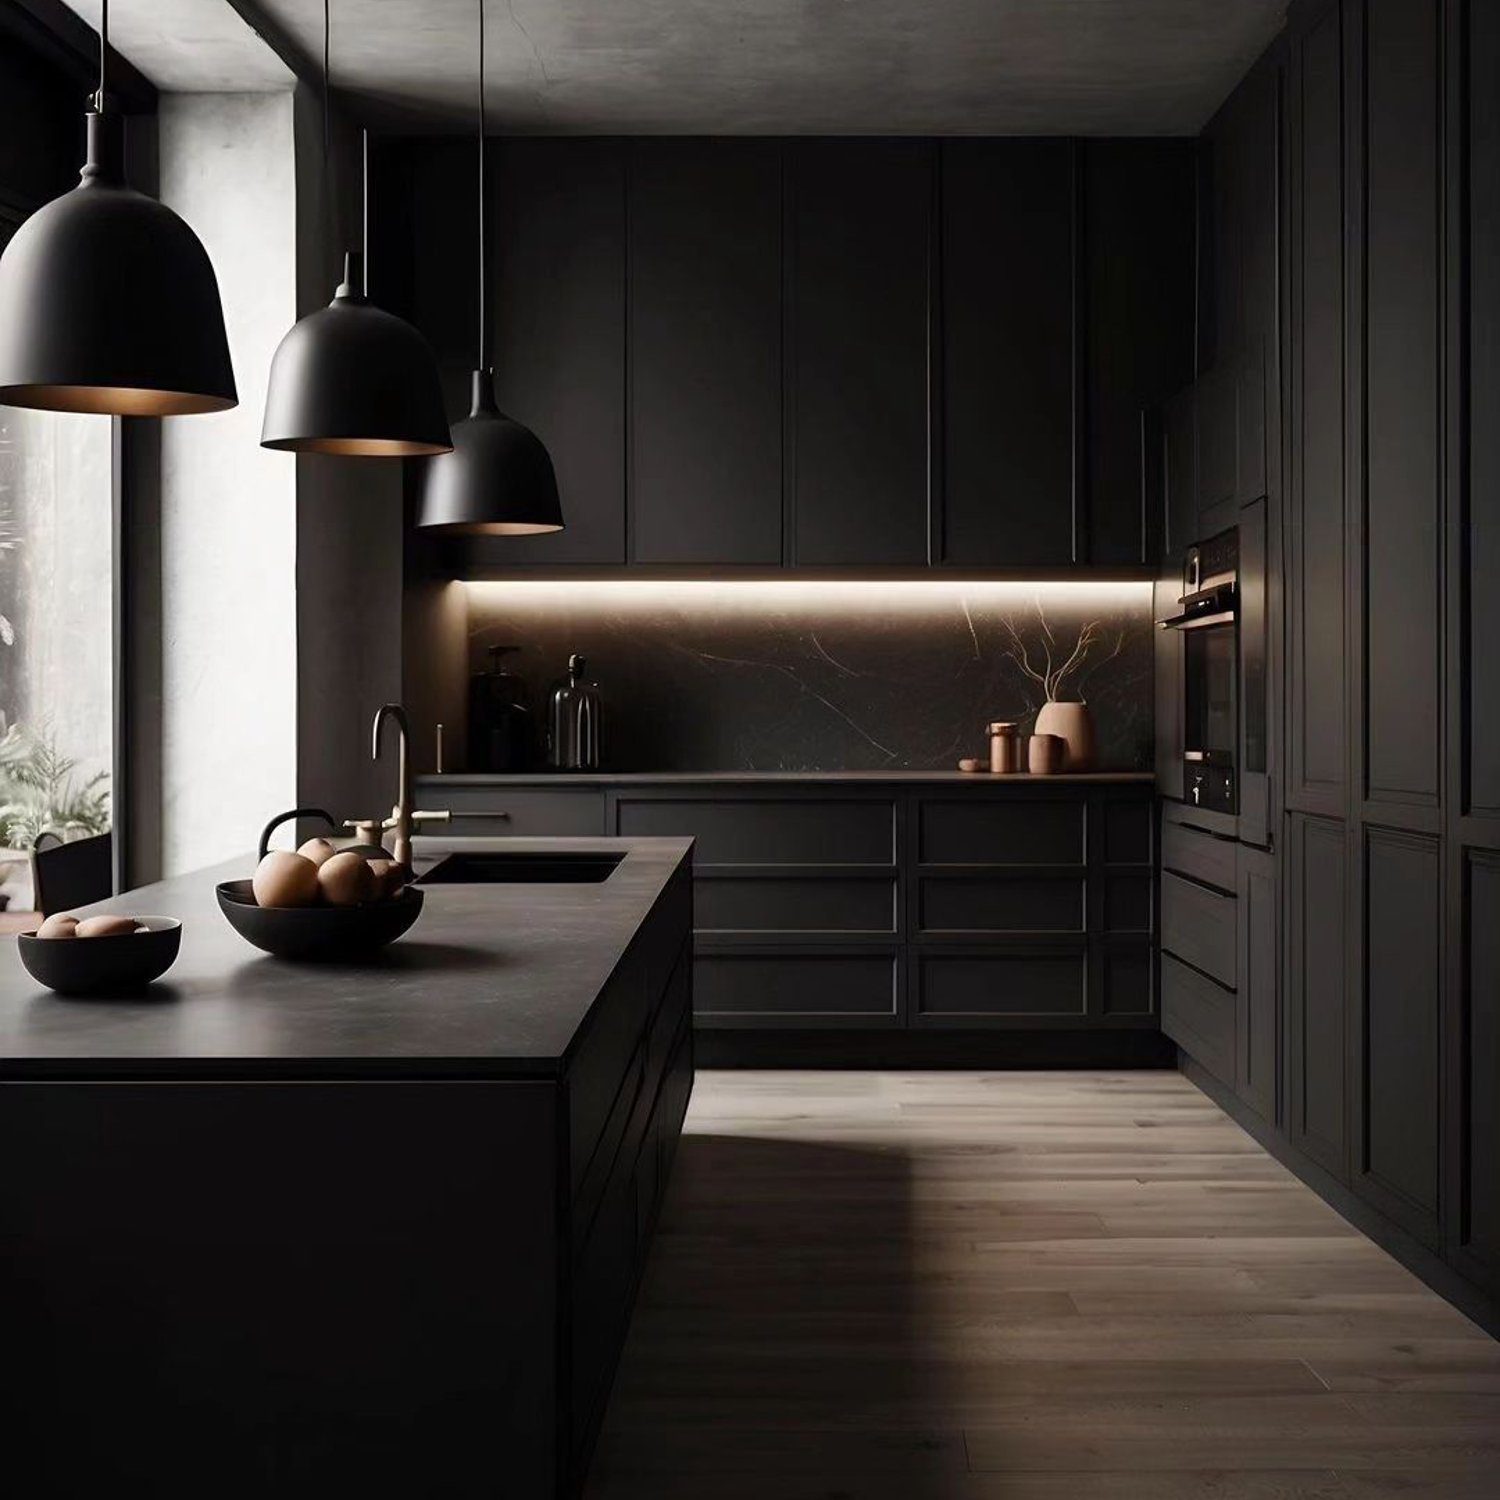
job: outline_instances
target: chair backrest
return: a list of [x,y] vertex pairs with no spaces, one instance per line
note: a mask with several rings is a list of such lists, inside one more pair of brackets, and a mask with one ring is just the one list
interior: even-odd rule
[[53,832],[43,832],[34,840],[32,856],[35,907],[44,917],[104,899],[113,893],[112,836],[107,833],[65,843]]

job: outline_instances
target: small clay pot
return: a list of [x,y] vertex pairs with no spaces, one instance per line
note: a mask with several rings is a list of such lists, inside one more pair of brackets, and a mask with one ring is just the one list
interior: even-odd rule
[[1031,775],[1056,775],[1063,769],[1066,743],[1061,736],[1043,733],[1030,735],[1027,744],[1028,768]]

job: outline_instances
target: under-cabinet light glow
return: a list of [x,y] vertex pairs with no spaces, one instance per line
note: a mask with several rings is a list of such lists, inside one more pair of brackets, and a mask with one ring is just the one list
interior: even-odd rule
[[945,578],[891,580],[737,579],[725,580],[651,579],[612,579],[469,581],[463,583],[472,603],[488,611],[560,609],[571,613],[675,610],[692,614],[728,614],[832,613],[877,616],[893,613],[921,613],[962,604],[987,609],[1022,610],[1036,607],[1073,610],[1150,609],[1152,584],[1142,580],[969,580]]

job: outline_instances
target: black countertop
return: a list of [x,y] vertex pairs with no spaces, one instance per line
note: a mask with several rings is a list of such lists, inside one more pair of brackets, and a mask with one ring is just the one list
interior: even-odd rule
[[161,981],[132,996],[61,998],[38,986],[22,966],[13,943],[0,968],[0,1077],[552,1076],[558,1072],[583,1022],[658,896],[687,857],[691,841],[683,838],[420,839],[414,861],[419,873],[452,848],[626,853],[608,880],[593,884],[424,885],[424,910],[414,927],[369,964],[296,964],[262,954],[236,934],[216,906],[215,884],[251,873],[254,856],[141,888],[82,910],[177,917],[184,924],[180,956]]
[[551,787],[637,785],[800,785],[879,784],[912,785],[927,784],[1041,788],[1050,785],[1123,784],[1150,785],[1154,780],[1154,771],[1102,771],[1035,776],[1024,773],[991,776],[988,772],[962,772],[954,770],[834,771],[601,772],[459,773],[425,774],[418,778],[426,788],[437,790],[443,786],[546,786]]

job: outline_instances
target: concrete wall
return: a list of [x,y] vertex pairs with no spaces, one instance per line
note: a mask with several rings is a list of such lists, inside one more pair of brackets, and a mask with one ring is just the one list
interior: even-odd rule
[[267,376],[274,349],[297,315],[297,227],[293,100],[291,94],[165,94],[160,101],[160,196],[189,222],[204,242],[218,275],[241,404],[229,413],[163,421],[161,443],[162,781],[162,862],[166,875],[196,868],[244,851],[270,813],[293,806],[297,795],[298,609],[297,603],[298,503],[296,462],[258,447]]
[[137,880],[195,868],[245,852],[268,816],[296,805],[324,805],[339,818],[384,814],[395,798],[395,755],[373,764],[368,733],[376,709],[401,695],[403,482],[399,462],[285,455],[258,447],[267,378],[275,348],[294,321],[331,300],[345,244],[358,247],[361,143],[342,111],[334,112],[332,188],[325,179],[320,100],[300,85],[295,92],[247,95],[163,95],[160,120],[160,194],[203,238],[219,278],[241,401],[232,413],[162,422],[160,466],[161,556],[160,869],[133,868]]

